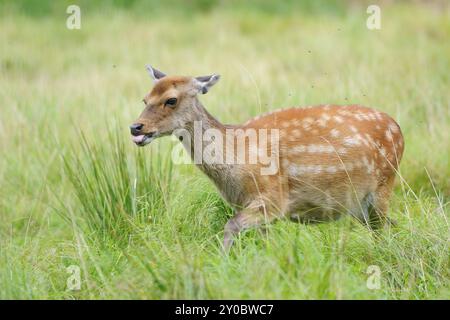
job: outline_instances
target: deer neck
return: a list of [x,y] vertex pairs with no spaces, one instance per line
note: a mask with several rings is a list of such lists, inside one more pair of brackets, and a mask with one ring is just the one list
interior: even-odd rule
[[[182,142],[185,148],[190,155],[193,161],[215,184],[225,198],[231,203],[239,203],[239,190],[241,189],[236,169],[234,164],[226,163],[225,149],[225,145],[227,141],[226,137],[227,129],[233,129],[237,126],[226,125],[222,124],[207,111],[198,100],[195,106],[196,120],[189,123],[184,128],[188,134],[188,140],[184,136]],[[207,156],[207,151],[213,149],[216,151],[216,155],[224,161],[212,162],[208,161]],[[220,134],[222,138],[212,140],[207,137],[212,133]]]
[[[186,150],[190,155],[195,164],[200,164],[207,166],[208,164],[203,161],[203,152],[207,147],[220,142],[212,141],[207,139],[208,133],[221,133],[224,142],[225,140],[226,129],[231,126],[224,125],[209,113],[200,102],[197,99],[193,107],[195,115],[194,120],[187,123],[183,129],[187,133],[187,137],[183,137],[182,142]],[[215,148],[220,149],[223,153],[223,148]]]

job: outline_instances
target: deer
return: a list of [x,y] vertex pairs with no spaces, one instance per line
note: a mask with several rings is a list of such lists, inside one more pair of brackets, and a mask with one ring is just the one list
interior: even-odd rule
[[[197,77],[168,75],[148,65],[147,70],[154,82],[153,88],[144,97],[145,108],[138,118],[130,127],[133,142],[138,146],[143,147],[158,138],[174,134],[181,129],[185,134],[178,137],[191,158],[195,159],[199,149],[213,145],[215,153],[231,155],[229,159],[234,160],[241,154],[246,161],[251,155],[264,153],[274,156],[270,167],[258,162],[240,161],[197,161],[196,165],[215,185],[223,198],[233,209],[234,215],[224,226],[223,249],[228,252],[236,236],[245,229],[262,227],[281,219],[286,219],[307,224],[336,220],[344,216],[350,216],[376,232],[391,221],[387,216],[390,198],[404,149],[404,140],[400,127],[394,119],[382,111],[359,105],[322,105],[281,109],[257,116],[240,125],[224,125],[208,112],[199,99],[199,94],[205,94],[220,80],[220,75],[215,74]],[[260,136],[250,142],[251,132],[262,132],[275,131],[277,139],[275,144],[257,144],[263,140]],[[227,139],[191,139],[198,129],[202,135],[210,131],[224,135]],[[234,143],[244,135],[245,143],[239,147]]]

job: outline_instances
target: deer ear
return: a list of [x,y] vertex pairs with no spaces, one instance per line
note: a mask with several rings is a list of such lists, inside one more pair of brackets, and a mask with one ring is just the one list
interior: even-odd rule
[[199,87],[199,92],[203,94],[206,94],[213,85],[217,83],[220,78],[220,75],[214,74],[213,75],[205,76],[201,76],[194,78],[196,82],[198,89]]
[[149,65],[146,65],[146,68],[150,76],[154,81],[155,83],[161,79],[162,78],[166,76],[167,75]]

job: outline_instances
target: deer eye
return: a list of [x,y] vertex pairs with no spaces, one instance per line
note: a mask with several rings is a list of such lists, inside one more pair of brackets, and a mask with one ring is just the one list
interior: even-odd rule
[[172,106],[172,107],[176,105],[177,101],[177,99],[175,98],[170,98],[167,100],[166,101],[164,105],[167,106]]

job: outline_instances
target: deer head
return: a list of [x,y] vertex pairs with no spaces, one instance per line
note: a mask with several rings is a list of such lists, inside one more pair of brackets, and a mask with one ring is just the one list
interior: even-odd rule
[[148,144],[153,140],[159,137],[172,134],[174,130],[185,128],[189,124],[196,120],[196,115],[199,111],[197,94],[206,94],[212,86],[219,80],[220,76],[215,74],[207,76],[196,77],[176,76],[167,76],[162,72],[148,65],[147,70],[154,82],[152,90],[145,96],[143,100],[145,107],[138,119],[130,126],[133,141],[139,146],[144,146]]

